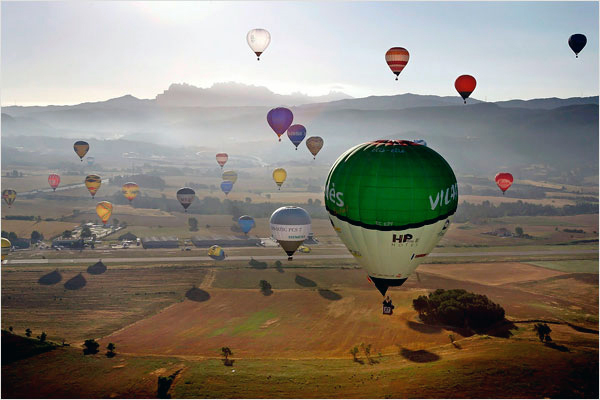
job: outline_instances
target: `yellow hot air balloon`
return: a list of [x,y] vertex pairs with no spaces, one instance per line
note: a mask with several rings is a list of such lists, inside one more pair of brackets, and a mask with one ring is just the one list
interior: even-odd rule
[[107,201],[102,201],[97,204],[96,209],[97,214],[101,219],[104,224],[106,224],[111,216],[113,208],[113,204]]
[[127,182],[129,183],[125,183],[122,187],[122,191],[124,195],[129,201],[130,202],[136,198],[139,192],[139,187],[136,183],[132,182]]
[[2,191],[2,197],[9,207],[13,204],[16,198],[17,194],[16,190],[10,189],[6,189]]
[[88,190],[92,196],[93,199],[95,195],[101,185],[101,177],[97,175],[88,175],[85,179],[85,185]]
[[78,141],[74,143],[74,150],[79,157],[80,157],[81,161],[83,161],[83,158],[87,153],[89,149],[89,145],[87,142],[83,141]]
[[235,171],[230,170],[223,172],[222,177],[222,179],[225,181],[230,181],[233,183],[235,183],[237,181],[238,175]]
[[11,242],[7,239],[6,238],[2,238],[1,241],[1,260],[4,261],[5,261],[10,251],[11,246]]
[[279,191],[287,176],[286,170],[282,168],[278,168],[273,171],[273,178],[275,182],[279,187]]

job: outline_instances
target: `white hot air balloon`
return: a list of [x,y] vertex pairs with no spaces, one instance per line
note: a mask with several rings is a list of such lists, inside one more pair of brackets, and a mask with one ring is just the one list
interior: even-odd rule
[[248,44],[252,50],[257,56],[257,60],[260,60],[260,56],[266,49],[269,46],[271,39],[270,33],[266,30],[262,29],[251,29],[247,34],[247,40]]
[[270,219],[270,227],[273,238],[277,241],[288,255],[288,260],[292,260],[292,256],[296,250],[304,241],[309,236],[311,229],[311,219],[308,213],[303,209],[299,207],[289,206],[278,208],[273,214]]

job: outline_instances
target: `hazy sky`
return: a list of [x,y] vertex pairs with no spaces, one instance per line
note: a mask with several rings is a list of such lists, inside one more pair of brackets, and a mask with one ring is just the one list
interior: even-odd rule
[[[589,96],[598,94],[598,2],[377,2],[45,2],[1,2],[1,105],[70,104],[101,100],[129,94],[142,98],[153,98],[174,83],[187,83],[205,88],[216,82],[233,81],[265,86],[278,93],[286,94],[295,91],[318,95],[337,90],[356,97],[407,93],[455,95],[454,80],[459,74],[473,74],[479,83],[473,97],[490,101],[520,98]],[[385,52],[392,46],[406,47],[410,53],[410,61],[397,82],[383,59]],[[246,34],[252,27],[270,30],[272,42],[258,63],[246,42]],[[572,33],[584,33],[589,41],[577,60],[566,43]]]

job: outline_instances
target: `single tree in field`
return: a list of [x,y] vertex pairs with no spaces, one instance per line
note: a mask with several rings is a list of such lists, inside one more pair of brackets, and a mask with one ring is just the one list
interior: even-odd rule
[[222,347],[221,352],[221,353],[224,358],[223,363],[224,361],[224,365],[229,366],[231,366],[233,363],[234,362],[227,357],[234,355],[233,354],[229,347]]
[[115,356],[117,354],[113,351],[117,348],[116,347],[112,342],[107,345],[107,349],[106,356],[109,358],[111,358]]
[[358,355],[359,350],[357,346],[354,346],[354,347],[350,349],[350,354],[352,354],[354,363],[355,362],[358,362],[357,353]]
[[36,337],[41,341],[39,342],[45,342],[46,338],[47,338],[47,334],[44,332],[42,332],[40,336]]
[[551,330],[551,328],[545,323],[536,323],[533,328],[534,330],[537,334],[541,342],[551,342],[552,340],[550,336]]
[[192,217],[188,219],[189,230],[192,231],[198,231],[198,220],[194,217]]
[[523,228],[518,226],[515,228],[515,232],[518,237],[522,237],[524,233]]
[[32,332],[30,328],[27,328],[25,332],[25,333],[27,337],[31,337]]
[[84,347],[83,351],[85,355],[90,354],[94,354],[98,353],[98,350],[100,345],[93,339],[87,339],[84,343]]
[[32,243],[36,243],[42,240],[43,240],[43,235],[39,232],[35,230],[31,232],[31,241]]
[[371,358],[371,351],[372,345],[370,344],[365,345],[364,343],[361,343],[361,346],[365,354],[365,356],[371,365],[373,362]]

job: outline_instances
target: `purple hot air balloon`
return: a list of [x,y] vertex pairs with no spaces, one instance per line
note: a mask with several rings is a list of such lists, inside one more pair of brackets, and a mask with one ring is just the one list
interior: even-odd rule
[[270,126],[275,132],[279,138],[279,141],[281,141],[281,135],[289,128],[292,123],[293,119],[293,114],[289,109],[282,107],[271,109],[267,115],[267,120]]
[[295,146],[297,151],[298,144],[299,145],[306,136],[306,129],[303,125],[297,124],[290,126],[287,131],[287,134],[289,138]]

